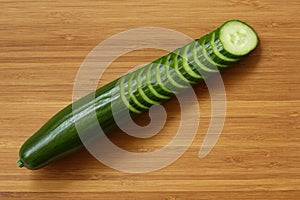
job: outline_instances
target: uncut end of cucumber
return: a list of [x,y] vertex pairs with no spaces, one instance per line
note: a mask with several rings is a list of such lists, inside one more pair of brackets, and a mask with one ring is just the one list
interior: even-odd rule
[[22,161],[20,160],[16,162],[18,163],[17,164],[19,168],[22,168],[24,165]]

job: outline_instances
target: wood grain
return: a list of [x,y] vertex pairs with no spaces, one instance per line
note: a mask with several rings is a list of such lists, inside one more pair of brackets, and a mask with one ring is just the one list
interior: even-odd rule
[[[296,0],[283,1],[259,0],[202,1],[198,0],[182,1],[178,0],[170,1],[121,1],[60,1],[56,0],[28,1],[0,1],[0,132],[0,199],[110,199],[163,199],[167,200],[190,199],[297,199],[300,195],[300,77],[299,69],[300,39],[299,16],[300,2]],[[192,145],[183,156],[171,165],[161,170],[143,174],[133,174],[116,171],[100,163],[84,150],[52,164],[44,169],[33,171],[17,168],[18,151],[23,142],[59,110],[71,102],[73,85],[77,71],[84,59],[95,46],[116,33],[134,28],[149,26],[173,29],[181,32],[193,38],[198,38],[230,19],[241,19],[252,25],[260,36],[260,46],[256,51],[238,65],[224,73],[223,77],[227,94],[227,113],[225,125],[221,137],[212,152],[201,161],[197,156],[209,124],[210,116],[210,95],[202,84],[194,88],[197,93],[202,115],[197,135]],[[129,137],[118,131],[112,135],[112,140],[121,147],[127,150],[139,152],[152,151],[166,145],[174,136],[179,126],[179,112],[175,100],[167,104],[170,118],[162,132],[154,137],[142,140]],[[133,67],[150,61],[167,53],[160,50],[146,49],[128,53],[117,60],[109,67],[99,84],[100,86],[121,75]],[[146,121],[148,116],[142,116],[138,122]]]

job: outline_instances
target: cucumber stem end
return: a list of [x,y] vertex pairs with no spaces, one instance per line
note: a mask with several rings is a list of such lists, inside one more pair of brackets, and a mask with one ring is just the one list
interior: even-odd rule
[[19,168],[22,168],[24,165],[22,161],[20,159],[17,163]]

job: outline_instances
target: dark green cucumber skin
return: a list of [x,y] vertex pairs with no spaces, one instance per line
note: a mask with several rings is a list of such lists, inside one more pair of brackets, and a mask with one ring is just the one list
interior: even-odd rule
[[[106,134],[116,127],[111,106],[116,106],[117,113],[113,113],[120,117],[128,115],[128,104],[133,108],[129,110],[131,116],[134,117],[147,110],[134,103],[132,99],[133,94],[139,102],[139,103],[150,108],[153,104],[146,100],[138,89],[138,85],[145,94],[147,98],[160,104],[168,100],[168,98],[161,98],[153,94],[150,90],[147,81],[147,71],[151,65],[151,71],[150,75],[151,85],[157,93],[172,98],[174,94],[179,92],[190,85],[198,83],[207,78],[215,72],[208,71],[214,64],[207,60],[202,53],[207,52],[207,56],[214,61],[219,61],[223,66],[223,62],[212,54],[209,42],[205,43],[205,49],[201,46],[202,41],[207,39],[208,35],[201,38],[160,58],[138,70],[125,75],[100,88],[94,92],[69,105],[54,116],[24,143],[20,150],[19,154],[21,163],[28,169],[38,169],[83,147],[83,145],[79,136],[74,122],[76,121],[77,126],[84,126],[84,134],[92,140],[95,135],[95,128],[99,123],[105,134]],[[188,67],[194,72],[200,76],[196,78],[192,76],[183,66]],[[221,53],[229,53],[224,52],[216,34],[216,43]],[[130,84],[132,90],[129,95],[128,82],[133,74],[134,76]],[[189,48],[185,59],[180,54],[188,49],[185,48]],[[145,70],[138,81],[137,76],[140,70]],[[123,93],[120,92],[120,84],[121,78],[123,81]],[[97,121],[90,117],[95,111],[97,117]],[[203,65],[207,67],[207,70],[198,65],[195,59]],[[172,90],[171,92],[163,89],[162,85]],[[122,93],[128,99],[124,101],[121,97]],[[161,78],[162,86],[158,81],[157,76]],[[182,87],[175,86],[180,84]],[[175,70],[175,64],[178,64]],[[159,74],[155,73],[159,70]]]
[[[53,117],[33,135],[24,143],[19,152],[22,163],[29,169],[38,169],[59,158],[78,150],[83,145],[78,135],[74,120],[86,125],[86,134],[92,133],[95,126],[95,121],[87,117],[80,117],[83,115],[87,115],[98,107],[102,107],[100,111],[98,108],[97,115],[98,119],[102,126],[105,132],[109,131],[115,124],[112,117],[111,106],[110,108],[111,102],[106,100],[111,98],[110,92],[119,89],[116,86],[118,79],[98,89],[95,93],[92,93],[76,102],[76,109],[72,111],[73,104],[71,104],[59,112]],[[120,107],[120,115],[126,108],[123,103]],[[95,99],[92,98],[95,94]]]

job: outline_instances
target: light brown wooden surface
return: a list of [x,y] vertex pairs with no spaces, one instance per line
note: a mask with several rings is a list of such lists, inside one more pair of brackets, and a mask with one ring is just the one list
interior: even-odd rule
[[[282,1],[267,0],[191,1],[119,1],[9,1],[0,1],[0,164],[0,199],[117,199],[242,199],[297,199],[300,195],[300,76],[299,70],[300,40],[299,16],[300,2],[296,0]],[[19,148],[27,138],[31,135],[53,115],[71,102],[73,85],[77,71],[87,54],[98,44],[112,35],[133,28],[148,26],[157,26],[177,30],[193,38],[198,38],[230,19],[244,20],[255,28],[260,38],[260,46],[256,51],[238,65],[224,73],[223,77],[227,94],[227,117],[221,137],[212,152],[201,161],[198,157],[198,153],[209,124],[210,114],[210,99],[207,90],[202,86],[196,87],[202,116],[198,133],[192,145],[178,161],[161,170],[144,174],[133,174],[116,171],[100,163],[84,150],[37,171],[19,169],[16,164]],[[167,105],[170,117],[163,132],[150,139],[134,139],[120,133],[114,133],[112,140],[122,148],[133,151],[151,151],[160,148],[173,138],[179,126],[179,111],[174,100]],[[129,53],[120,58],[109,67],[100,85],[104,84],[135,66],[148,62],[165,54],[165,51],[148,49]],[[140,119],[141,123],[146,117]]]

